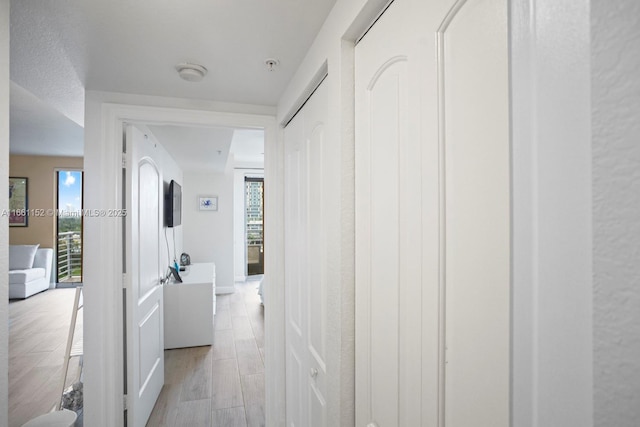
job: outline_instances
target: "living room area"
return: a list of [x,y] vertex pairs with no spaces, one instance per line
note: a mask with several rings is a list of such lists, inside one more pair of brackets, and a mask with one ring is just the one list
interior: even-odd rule
[[15,132],[10,157],[9,267],[9,305],[8,309],[9,351],[9,427],[19,426],[39,415],[60,408],[62,395],[71,396],[74,388],[79,388],[82,357],[70,357],[67,370],[65,356],[70,337],[77,353],[81,353],[82,339],[83,310],[73,310],[77,286],[82,286],[82,219],[79,212],[82,207],[82,133],[80,132],[80,150],[63,153],[77,155],[42,155],[54,153],[29,144],[20,144],[20,132]]
[[[57,283],[71,288],[82,282],[83,219],[81,213],[83,206],[83,157],[79,156],[64,156],[12,154],[9,160],[10,167],[9,188],[10,198],[9,217],[9,243],[15,250],[10,250],[11,260],[18,264],[9,267],[11,282],[9,298],[26,298],[45,289],[54,288]],[[46,272],[31,271],[28,245],[34,250],[38,249],[36,260],[45,253],[51,258],[38,267],[46,268]],[[21,286],[25,280],[30,282],[36,279],[44,279],[34,287]],[[28,275],[16,275],[12,270],[28,270]],[[46,273],[46,277],[36,273]],[[26,253],[18,252],[22,248]]]

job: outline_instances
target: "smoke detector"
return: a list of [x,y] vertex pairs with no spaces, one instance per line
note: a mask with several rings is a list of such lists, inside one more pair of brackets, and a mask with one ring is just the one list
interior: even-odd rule
[[267,66],[268,71],[274,71],[275,69],[279,64],[279,60],[273,58],[269,58],[264,61],[266,66]]
[[208,70],[203,66],[201,65],[189,63],[181,63],[176,65],[176,69],[180,77],[184,80],[191,82],[200,82],[204,77],[207,73]]

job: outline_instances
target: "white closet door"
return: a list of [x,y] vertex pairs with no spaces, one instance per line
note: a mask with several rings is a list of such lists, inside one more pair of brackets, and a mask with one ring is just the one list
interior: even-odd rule
[[326,359],[327,329],[327,292],[328,252],[325,207],[327,203],[326,173],[333,173],[328,166],[325,136],[328,110],[327,103],[327,84],[323,82],[284,130],[285,150],[285,305],[286,327],[286,375],[287,427],[326,427],[327,412],[326,407],[327,375]]
[[356,47],[356,426],[410,426],[507,426],[509,417],[509,271],[510,259],[507,4],[506,0],[433,0],[395,0]]

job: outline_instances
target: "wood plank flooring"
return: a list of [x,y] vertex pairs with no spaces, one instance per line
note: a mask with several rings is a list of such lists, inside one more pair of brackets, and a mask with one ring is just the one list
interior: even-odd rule
[[[236,284],[236,294],[218,296],[214,332],[214,344],[210,346],[170,350],[165,351],[165,384],[147,425],[151,427],[169,426],[222,427],[264,427],[264,314],[256,289],[258,283],[254,280]],[[59,400],[59,385],[75,289],[54,289],[35,295],[25,300],[11,301],[9,305],[9,427],[18,427],[30,419],[50,411]],[[77,357],[70,369],[69,379],[78,378]],[[82,335],[82,316],[78,319],[77,337]]]
[[[9,427],[18,427],[36,416],[49,412],[60,400],[60,384],[65,350],[73,305],[75,289],[53,289],[34,295],[24,300],[10,300],[9,308]],[[74,358],[70,366],[69,383],[79,375],[78,358]],[[76,340],[82,336],[82,315],[78,317]]]
[[257,291],[257,277],[243,283],[236,283],[235,294],[217,296],[217,311],[215,316],[213,346],[165,350],[165,384],[148,422],[147,427],[178,426],[219,427],[261,427],[265,426],[264,407],[264,314]]

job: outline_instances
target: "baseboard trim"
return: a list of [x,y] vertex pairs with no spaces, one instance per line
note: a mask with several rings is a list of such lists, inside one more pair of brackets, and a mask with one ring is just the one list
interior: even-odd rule
[[49,289],[54,289],[59,288],[57,289],[75,288],[84,284],[80,282],[69,282],[67,283],[56,283],[54,287],[50,287]]
[[235,286],[227,287],[220,287],[216,286],[215,291],[216,295],[229,294],[235,293]]

